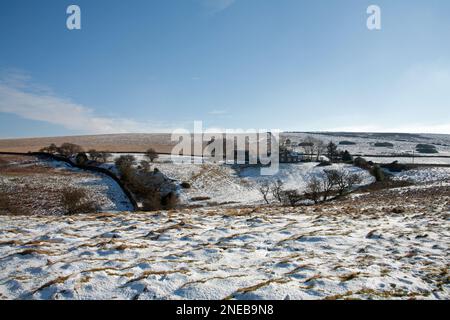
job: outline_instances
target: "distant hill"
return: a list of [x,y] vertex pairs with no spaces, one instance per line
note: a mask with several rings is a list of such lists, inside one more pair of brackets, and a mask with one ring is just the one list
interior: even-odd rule
[[105,150],[113,152],[145,152],[149,147],[153,148],[158,152],[165,153],[169,153],[175,144],[170,139],[170,134],[110,134],[106,135],[96,135],[74,136],[53,137],[33,138],[7,139],[0,140],[0,151],[7,152],[34,152],[53,143],[59,145],[65,142],[74,143],[80,145],[86,150],[90,149]]

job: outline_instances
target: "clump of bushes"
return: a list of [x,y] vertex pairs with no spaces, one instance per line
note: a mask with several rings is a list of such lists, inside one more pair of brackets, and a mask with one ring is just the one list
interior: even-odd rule
[[353,156],[346,150],[343,152],[341,152],[341,160],[346,163],[350,163],[353,162]]
[[64,143],[59,146],[59,147],[52,143],[52,144],[46,147],[40,149],[40,152],[43,152],[53,154],[57,154],[65,157],[68,158],[78,154],[84,152],[83,148],[79,145],[71,143]]
[[42,148],[38,151],[52,154],[54,154],[58,153],[59,147],[58,147],[53,143],[48,146]]
[[149,211],[174,208],[178,203],[178,197],[176,193],[172,191],[167,192],[163,190],[163,187],[170,184],[156,167],[153,172],[149,172],[149,163],[146,164],[141,162],[139,167],[135,168],[136,162],[136,158],[131,155],[123,155],[115,160],[115,165],[120,174],[120,178],[123,183],[130,191],[142,204],[142,210]]
[[145,172],[149,172],[151,167],[149,162],[145,160],[141,160],[139,164],[139,168],[143,171]]
[[163,209],[170,209],[175,208],[178,204],[179,201],[178,197],[175,192],[169,192],[169,193],[161,197],[160,203]]
[[153,163],[155,159],[156,160],[159,156],[158,154],[153,148],[149,148],[146,152],[145,155],[150,161],[151,162]]
[[122,155],[115,160],[115,164],[118,170],[121,172],[125,169],[132,168],[132,166],[136,164],[136,158],[132,155]]
[[211,198],[207,196],[200,196],[196,197],[192,197],[190,200],[193,202],[196,202],[210,200]]
[[73,188],[66,188],[61,191],[61,205],[63,209],[65,215],[70,215],[82,213],[90,213],[98,211],[98,208],[94,202],[88,198],[86,191],[81,189]]
[[381,167],[378,165],[374,165],[370,170],[370,174],[375,177],[375,178],[377,182],[381,182],[385,180],[385,176],[383,171]]
[[295,206],[300,202],[305,199],[299,192],[298,190],[284,190],[280,192],[281,200],[281,201],[284,205]]
[[112,154],[106,151],[98,151],[94,149],[90,149],[85,153],[84,149],[79,145],[71,143],[64,143],[59,146],[53,143],[48,146],[40,149],[39,151],[51,154],[65,156],[63,157],[69,158],[81,154],[86,157],[86,161],[91,160],[100,163],[106,163],[112,156]]
[[370,161],[369,162],[365,160],[365,159],[361,157],[356,157],[353,162],[354,166],[356,166],[362,169],[369,171],[370,174],[375,177],[376,181],[380,182],[385,180],[385,176],[382,168],[378,165]]
[[329,158],[330,162],[334,162],[338,158],[339,154],[337,147],[337,145],[331,141],[330,141],[327,146],[326,148],[327,150],[327,157]]
[[339,145],[356,145],[356,143],[351,141],[341,141],[340,140]]
[[89,160],[87,154],[83,152],[76,154],[75,162],[77,165],[81,165],[81,166],[86,164]]
[[439,153],[435,146],[434,145],[426,144],[418,144],[416,147],[416,151],[419,153],[434,154]]
[[394,146],[395,145],[389,142],[377,142],[373,145],[376,147],[382,147],[393,148]]
[[185,181],[181,183],[180,186],[184,189],[189,189],[191,188],[191,184],[188,182]]
[[101,163],[106,163],[112,156],[112,154],[106,151],[98,151],[94,149],[90,149],[87,153],[88,153],[90,160]]
[[371,166],[365,159],[361,157],[356,157],[353,162],[354,166],[358,167],[365,170],[370,170]]
[[84,151],[82,147],[78,145],[70,143],[63,143],[58,149],[58,153],[66,157],[69,157],[75,155]]
[[400,172],[405,171],[410,169],[411,167],[405,164],[402,164],[397,161],[394,161],[393,163],[381,165],[381,167],[386,169],[392,172]]

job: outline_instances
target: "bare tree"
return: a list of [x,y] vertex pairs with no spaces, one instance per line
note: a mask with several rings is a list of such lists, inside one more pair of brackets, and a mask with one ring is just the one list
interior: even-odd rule
[[117,168],[121,175],[122,180],[126,181],[131,180],[133,179],[134,175],[133,165],[135,165],[136,161],[135,157],[131,155],[122,155],[114,161]]
[[99,162],[103,159],[102,158],[101,153],[97,151],[94,149],[90,149],[89,151],[88,149],[89,158],[94,161]]
[[306,192],[305,196],[316,204],[320,202],[322,193],[323,192],[321,180],[318,177],[314,176],[308,181],[306,188]]
[[337,145],[331,141],[330,141],[326,147],[327,151],[327,155],[330,161],[332,162],[336,160],[338,153],[337,149]]
[[83,148],[80,146],[75,144],[69,143],[63,143],[58,149],[58,153],[66,157],[70,157],[78,153],[83,152]]
[[58,151],[58,147],[53,143],[48,146],[41,149],[40,148],[40,152],[43,152],[52,154],[56,154]]
[[316,156],[316,161],[318,161],[320,160],[320,156],[325,153],[326,149],[326,145],[322,140],[316,139],[316,141],[314,145],[314,149]]
[[311,161],[314,153],[314,148],[315,140],[313,137],[309,136],[307,136],[302,143],[298,144],[304,149],[305,155],[311,157]]
[[352,189],[355,185],[361,183],[362,177],[358,174],[353,174],[347,173],[343,170],[336,170],[324,170],[324,174],[320,176],[315,176],[308,182],[306,196],[317,204],[321,201],[325,201],[332,195],[337,195],[341,196]]
[[101,162],[105,163],[109,161],[108,160],[112,157],[112,154],[106,151],[100,151],[99,153],[101,158]]
[[282,198],[282,193],[284,184],[282,180],[278,179],[271,185],[271,192],[275,199],[279,201],[280,203],[283,201]]
[[150,161],[151,162],[155,162],[153,161],[159,157],[157,152],[152,148],[151,148],[147,150],[145,154],[146,156]]
[[283,190],[282,192],[281,190],[281,195],[282,203],[285,205],[296,206],[300,201],[304,199],[304,197],[296,190]]
[[362,176],[358,174],[344,173],[342,170],[339,178],[337,182],[338,190],[338,194],[342,196],[345,193],[349,191],[356,185],[361,183],[362,181]]
[[326,145],[322,140],[315,138],[311,136],[307,136],[304,140],[299,146],[301,146],[304,150],[306,155],[308,155],[311,159],[312,161],[315,156],[316,161],[319,161],[321,155],[325,153],[326,149]]
[[259,190],[263,197],[266,203],[269,204],[267,197],[270,191],[270,186],[268,182],[266,181],[265,181],[259,186]]

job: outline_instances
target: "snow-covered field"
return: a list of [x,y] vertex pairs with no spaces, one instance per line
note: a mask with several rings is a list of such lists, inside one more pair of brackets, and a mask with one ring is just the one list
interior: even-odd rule
[[[450,135],[443,135],[423,134],[413,135],[379,134],[362,133],[358,134],[343,133],[341,134],[335,133],[331,134],[317,133],[283,133],[283,136],[290,138],[292,142],[296,143],[304,141],[306,137],[310,136],[321,140],[327,143],[331,141],[337,144],[340,150],[347,150],[352,154],[379,155],[383,155],[402,154],[406,153],[412,155],[416,148],[417,144],[434,144],[440,154],[429,154],[430,158],[415,159],[416,163],[450,164],[450,158],[431,158],[435,156],[450,156]],[[384,161],[377,157],[370,160],[378,162],[390,162],[397,160],[400,162],[412,161],[408,158],[384,158]],[[392,148],[388,147],[374,147],[376,142],[388,142],[394,145]],[[354,145],[339,145],[340,141],[347,141],[354,142]],[[420,155],[426,156],[425,153]]]
[[375,163],[388,164],[397,161],[398,163],[409,164],[416,164],[439,165],[450,165],[450,157],[443,157],[431,156],[429,157],[373,157],[364,157],[367,161],[371,161]]
[[274,207],[238,209],[234,208],[198,209],[153,213],[82,215],[70,217],[0,217],[0,299],[290,299],[360,298],[387,299],[450,299],[448,251],[450,242],[449,204],[450,189],[436,191],[430,186],[417,196],[406,188],[401,194],[383,194],[377,199],[371,194],[333,204],[296,208]]
[[396,173],[392,179],[397,180],[410,181],[416,183],[425,183],[441,181],[446,181],[450,182],[450,168],[444,167],[445,168],[433,167],[428,168],[422,168],[404,171],[400,173]]

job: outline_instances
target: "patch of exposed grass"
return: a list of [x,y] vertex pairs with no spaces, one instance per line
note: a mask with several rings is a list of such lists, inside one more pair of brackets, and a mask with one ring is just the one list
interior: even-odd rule
[[270,279],[256,284],[252,286],[247,287],[238,289],[236,292],[225,298],[225,300],[227,300],[234,299],[236,295],[240,294],[244,294],[255,291],[259,289],[269,285],[273,283],[285,283],[289,282],[289,280],[281,278],[277,278],[273,279]]
[[170,274],[179,273],[185,274],[188,273],[188,270],[180,269],[178,270],[156,271],[150,270],[145,271],[139,276],[135,278],[131,279],[125,283],[122,287],[134,282],[136,282],[145,279],[150,276],[153,275],[166,275]]
[[179,289],[182,289],[191,285],[197,284],[201,284],[205,283],[209,281],[216,280],[224,280],[228,279],[233,278],[245,277],[249,275],[245,274],[241,274],[243,275],[235,275],[225,276],[221,277],[219,276],[208,278],[192,281],[187,282],[182,285]]
[[37,254],[42,255],[54,255],[54,253],[50,251],[46,250],[43,250],[34,248],[31,248],[15,253],[22,256],[29,255]]
[[340,276],[339,275],[339,279],[343,282],[349,281],[358,277],[361,273],[359,272],[353,272],[351,273]]
[[31,292],[31,295],[33,295],[39,291],[40,291],[53,285],[60,284],[64,283],[66,281],[71,277],[74,275],[72,273],[71,275],[63,276],[58,277],[48,282],[36,289]]

